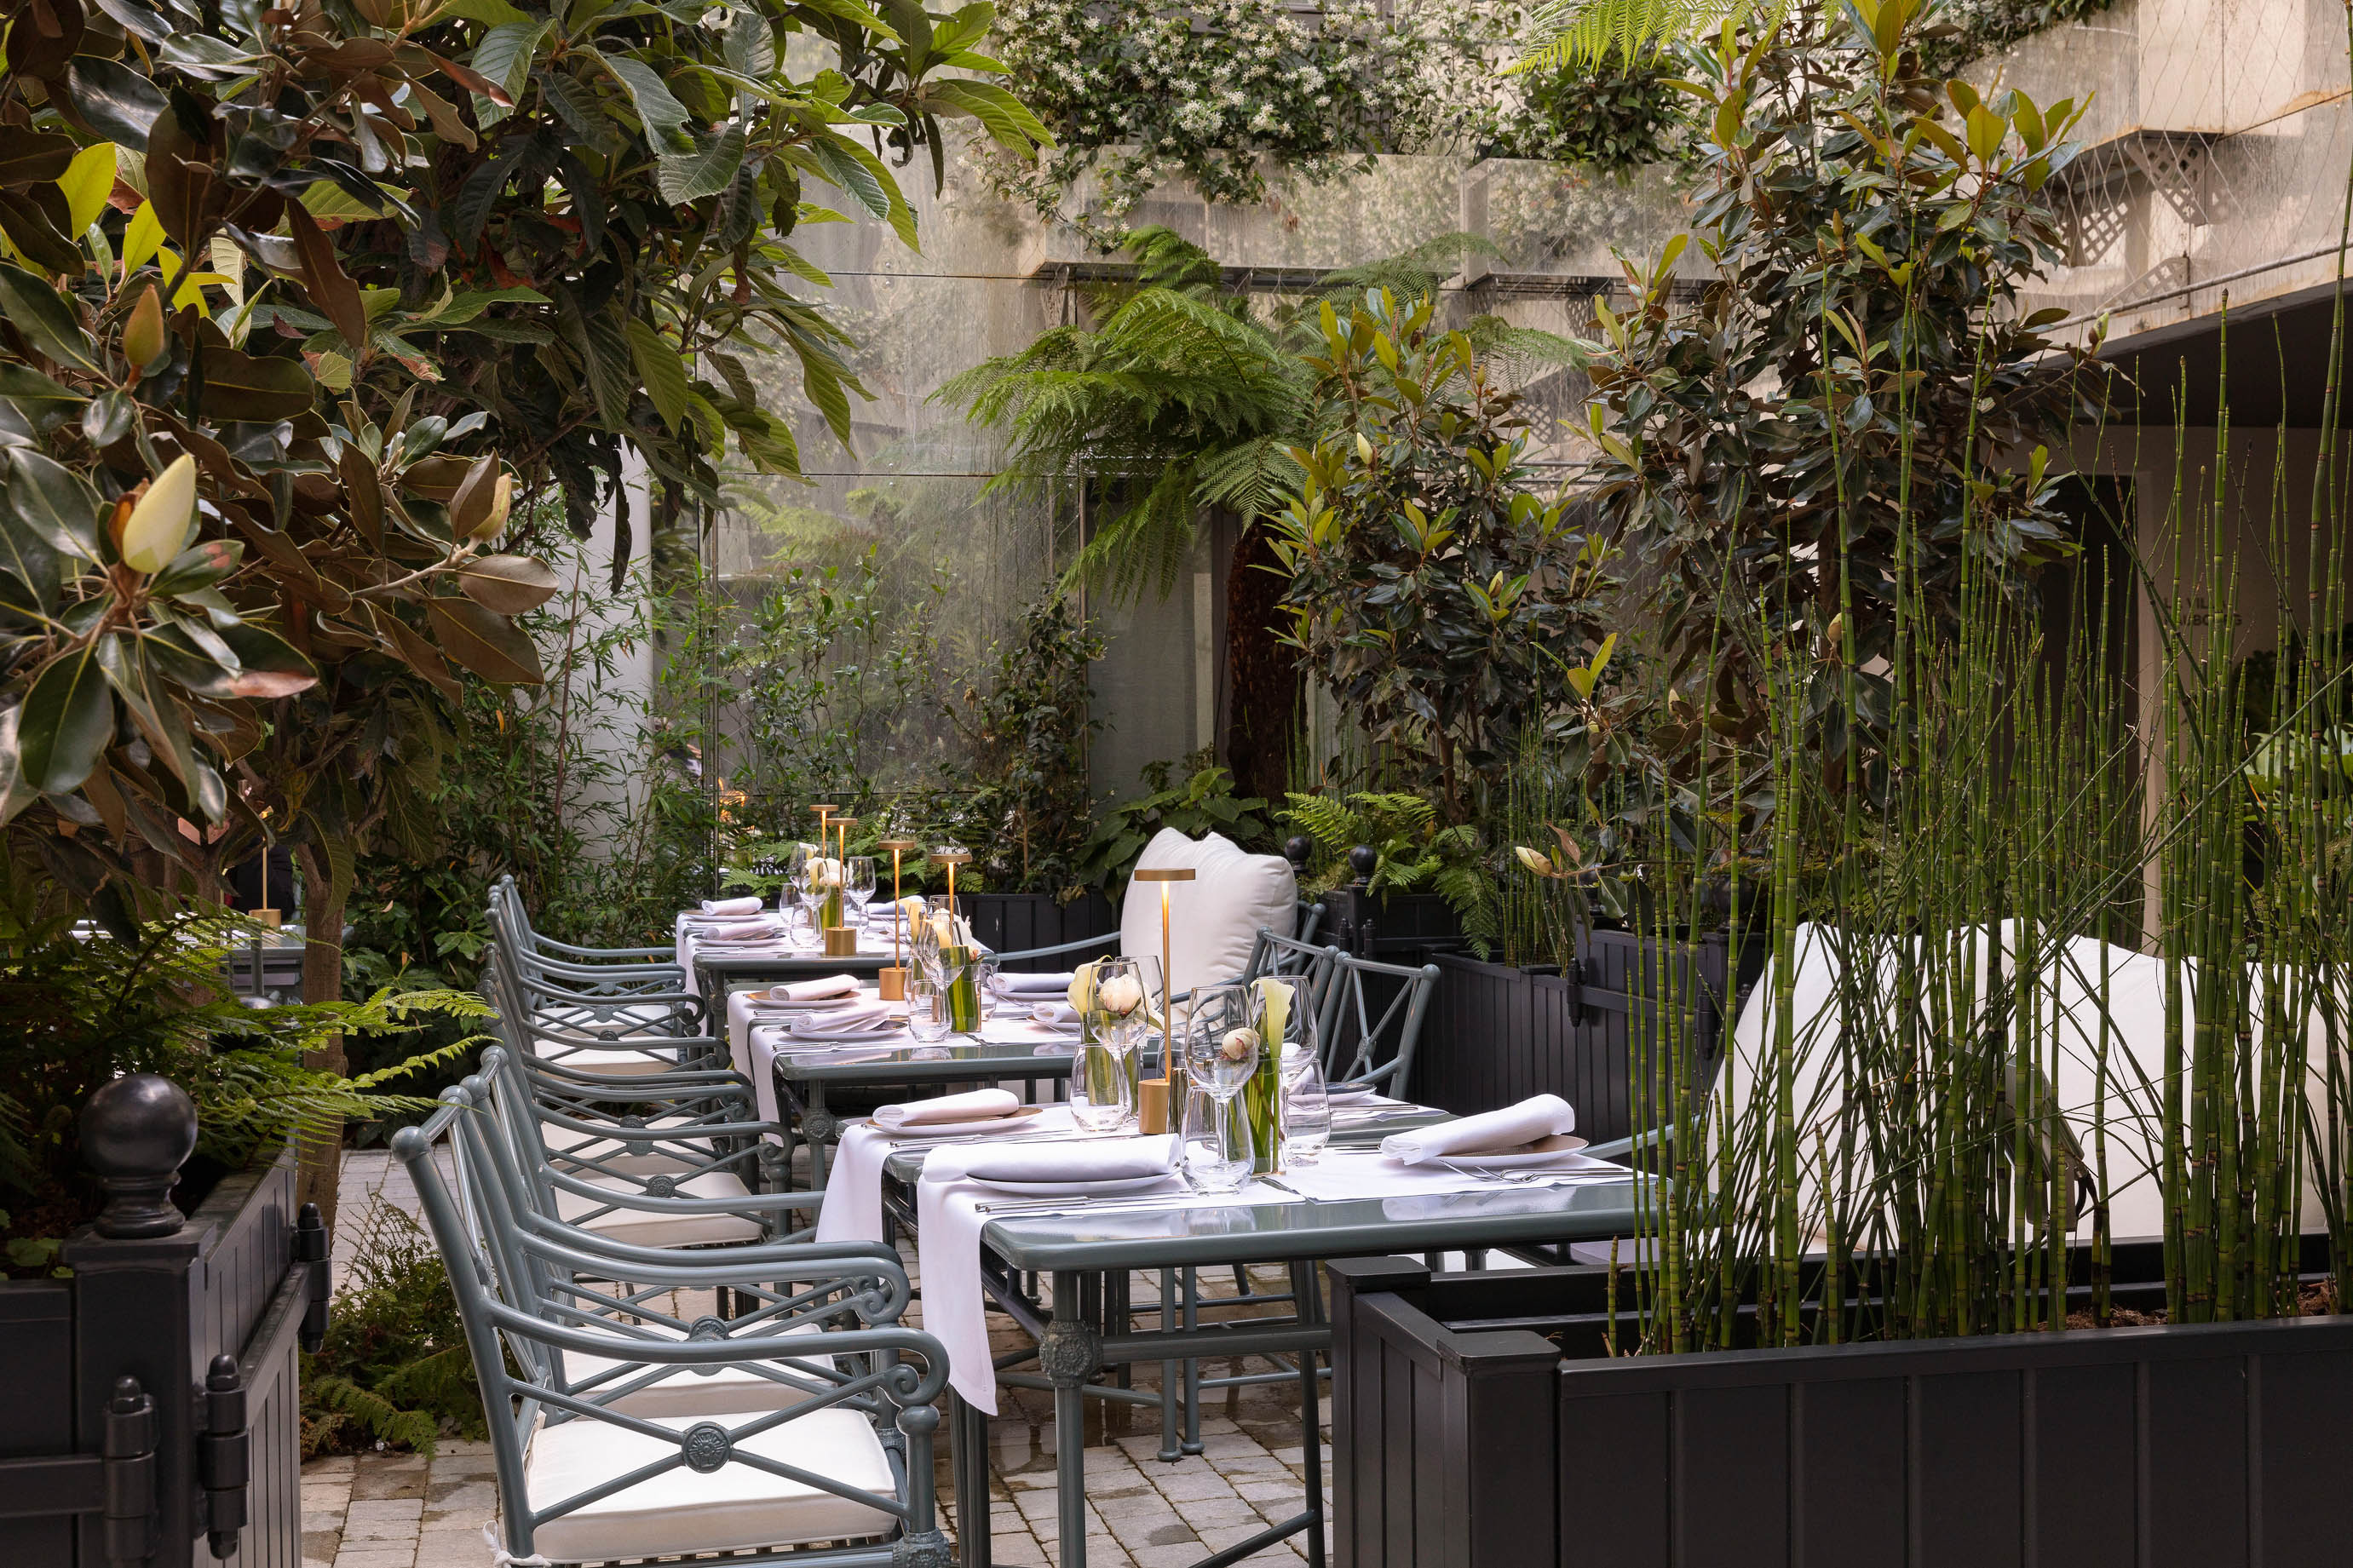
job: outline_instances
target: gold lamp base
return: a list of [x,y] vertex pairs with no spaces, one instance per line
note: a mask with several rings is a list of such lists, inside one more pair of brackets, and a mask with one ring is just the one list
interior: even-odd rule
[[911,973],[910,968],[896,966],[886,966],[878,971],[877,978],[880,998],[886,1001],[907,1000]]
[[827,927],[824,932],[824,952],[828,957],[854,957],[858,953],[860,934],[857,928],[842,927]]
[[269,908],[259,908],[248,911],[249,918],[259,925],[272,929],[280,929],[282,925],[282,911]]
[[1170,1122],[1171,1082],[1166,1077],[1143,1079],[1138,1086],[1138,1119],[1140,1133],[1149,1136],[1165,1134],[1171,1131]]

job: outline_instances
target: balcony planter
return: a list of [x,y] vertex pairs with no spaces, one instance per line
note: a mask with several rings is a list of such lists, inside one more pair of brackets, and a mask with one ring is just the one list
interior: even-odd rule
[[195,1140],[195,1107],[168,1079],[136,1074],[101,1089],[82,1113],[81,1145],[109,1199],[98,1221],[72,1237],[61,1252],[71,1279],[0,1281],[0,1388],[6,1389],[7,1415],[0,1420],[0,1563],[100,1568],[133,1563],[172,1568],[222,1562],[246,1568],[296,1564],[301,1555],[298,1347],[315,1348],[326,1324],[327,1238],[314,1206],[295,1207],[293,1149],[221,1179],[185,1218],[165,1197]]
[[[979,942],[997,952],[1018,952],[1116,931],[1119,919],[1107,898],[1099,890],[1091,889],[1066,905],[1047,894],[990,893],[958,894],[958,900]],[[1021,971],[1039,972],[1064,969],[1090,955],[1083,953],[1017,963],[1009,967]]]
[[[1655,940],[1627,931],[1598,931],[1589,933],[1571,975],[1479,962],[1463,954],[1435,954],[1440,972],[1416,1070],[1415,1098],[1460,1114],[1476,1113],[1549,1091],[1577,1108],[1579,1133],[1597,1142],[1626,1136],[1633,1130],[1632,1047],[1636,1028],[1651,1028],[1661,993]],[[1760,943],[1745,944],[1736,984],[1726,987],[1729,941],[1720,933],[1670,946],[1689,1037],[1704,1069],[1718,1047],[1725,1019],[1736,1016],[1740,999],[1761,970],[1765,954]],[[1695,955],[1701,986],[1694,983],[1688,966]]]
[[2353,1530],[2344,1483],[2353,1466],[2353,1316],[1617,1359],[1563,1356],[1560,1344],[1597,1347],[1601,1269],[1440,1276],[1397,1258],[1333,1263],[1336,1559],[1358,1568],[1528,1568],[1602,1562],[1622,1568],[1737,1563],[1757,1568],[1997,1568],[2040,1563],[2079,1568],[2284,1568],[2340,1558]]
[[1338,946],[1356,957],[1418,967],[1436,954],[1461,951],[1465,946],[1459,919],[1441,895],[1431,893],[1368,893],[1360,886],[1335,888],[1321,897],[1324,911],[1318,942]]

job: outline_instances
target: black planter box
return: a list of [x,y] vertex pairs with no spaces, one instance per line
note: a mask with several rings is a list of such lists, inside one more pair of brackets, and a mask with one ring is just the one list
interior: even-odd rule
[[0,1281],[0,1560],[12,1568],[110,1568],[117,1563],[182,1568],[221,1562],[241,1568],[296,1568],[301,1560],[298,1342],[312,1342],[325,1322],[326,1238],[315,1209],[296,1210],[292,1148],[276,1160],[223,1178],[174,1234],[117,1240],[85,1230],[68,1242],[61,1261],[74,1271],[68,1279]]
[[1430,893],[1385,893],[1371,896],[1358,887],[1343,887],[1324,894],[1321,900],[1324,913],[1316,939],[1319,945],[1335,945],[1356,957],[1412,966],[1419,965],[1437,953],[1458,952],[1465,945],[1458,916],[1440,895]]
[[1566,1359],[1540,1328],[1565,1304],[1589,1310],[1598,1269],[1440,1276],[1397,1258],[1332,1263],[1336,1560],[1356,1568],[1521,1568],[1593,1563],[1631,1568],[2300,1568],[2353,1552],[2353,1316],[1647,1357]]
[[[957,901],[979,942],[997,952],[1020,952],[1116,931],[1120,928],[1116,912],[1102,891],[1092,889],[1066,905],[1045,894],[959,893]],[[1018,972],[1051,972],[1065,969],[1100,952],[1083,952],[1015,963],[1007,967]]]
[[[1633,1070],[1635,1032],[1656,1029],[1662,995],[1659,941],[1622,931],[1591,931],[1571,975],[1530,971],[1442,952],[1432,958],[1440,972],[1417,1062],[1415,1098],[1461,1115],[1495,1109],[1539,1093],[1557,1093],[1577,1110],[1578,1132],[1596,1142],[1628,1136],[1636,1120]],[[1736,981],[1727,982],[1731,946],[1723,934],[1664,948],[1697,1069],[1704,1077],[1746,988],[1760,972],[1765,955],[1761,943],[1746,944]]]

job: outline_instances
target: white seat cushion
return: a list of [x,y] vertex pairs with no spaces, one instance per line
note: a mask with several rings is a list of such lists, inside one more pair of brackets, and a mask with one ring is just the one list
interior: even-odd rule
[[[555,1190],[558,1219],[620,1242],[647,1247],[678,1247],[762,1240],[765,1234],[757,1221],[741,1215],[723,1213],[668,1214],[629,1207],[585,1218],[600,1206],[598,1201],[560,1187]],[[739,1176],[724,1172],[710,1172],[691,1177],[677,1185],[679,1197],[727,1199],[747,1197],[750,1192]],[[607,1187],[622,1195],[641,1195],[637,1188],[622,1183],[596,1180],[589,1184]]]
[[1161,889],[1169,893],[1170,990],[1179,994],[1202,984],[1238,979],[1246,966],[1261,925],[1286,938],[1295,931],[1297,887],[1293,868],[1282,857],[1252,855],[1215,832],[1196,842],[1172,828],[1165,828],[1145,847],[1138,868],[1192,868],[1197,875],[1190,882],[1160,883],[1131,880],[1122,899],[1121,948],[1125,956],[1157,959],[1161,953]]
[[[531,1550],[553,1562],[572,1563],[886,1536],[896,1527],[896,1518],[876,1508],[743,1464],[732,1463],[701,1473],[682,1465],[549,1521],[537,1528]],[[536,1430],[525,1458],[527,1496],[534,1510],[552,1505],[679,1451],[671,1444],[591,1419],[576,1419]],[[744,1441],[745,1451],[886,1497],[894,1495],[894,1481],[885,1451],[869,1421],[854,1410],[830,1409],[812,1412]],[[693,1417],[672,1416],[657,1423],[681,1431],[696,1424]]]
[[[607,1402],[607,1408],[647,1418],[671,1416],[694,1417],[764,1412],[796,1407],[812,1396],[807,1388],[774,1380],[744,1367],[727,1364],[707,1373],[690,1367],[674,1368],[655,1383]],[[620,1358],[566,1353],[564,1365],[567,1378],[576,1386],[627,1366],[634,1369],[582,1392],[584,1397],[596,1398],[606,1390],[642,1378],[653,1367]],[[785,1337],[818,1333],[821,1327],[812,1321],[783,1330]],[[807,1375],[777,1366],[783,1375],[808,1380]]]
[[680,1063],[675,1054],[598,1045],[578,1045],[539,1038],[533,1041],[533,1052],[540,1060],[579,1074],[611,1077],[628,1077],[679,1071]]

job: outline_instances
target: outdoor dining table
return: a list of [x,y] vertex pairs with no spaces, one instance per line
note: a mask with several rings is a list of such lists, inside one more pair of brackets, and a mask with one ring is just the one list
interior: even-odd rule
[[839,1048],[777,1047],[771,1068],[780,1088],[798,1110],[797,1129],[810,1153],[812,1185],[821,1188],[827,1180],[828,1152],[839,1136],[843,1121],[828,1102],[833,1093],[854,1089],[908,1091],[1019,1081],[1032,1099],[1036,1084],[1066,1081],[1076,1056],[1078,1041],[1016,1038],[985,1026],[981,1036],[951,1035],[935,1043],[911,1041],[903,1047]]
[[[1317,1354],[1331,1348],[1330,1327],[1309,1304],[1320,1300],[1314,1267],[1330,1258],[1556,1246],[1637,1234],[1637,1178],[1554,1185],[1503,1184],[1480,1191],[1351,1199],[1253,1201],[1247,1189],[1229,1205],[1158,1210],[1086,1204],[989,1219],[981,1232],[987,1293],[1037,1340],[1039,1367],[1053,1388],[1060,1568],[1084,1568],[1086,1531],[1084,1405],[1090,1381],[1106,1367],[1207,1357],[1290,1355],[1298,1359],[1306,1506],[1301,1513],[1204,1559],[1193,1568],[1219,1568],[1304,1531],[1310,1563],[1324,1563]],[[1172,1326],[1164,1302],[1162,1329],[1138,1332],[1124,1320],[1103,1331],[1100,1280],[1133,1270],[1278,1264],[1288,1267],[1301,1311],[1290,1320]],[[991,1560],[987,1415],[951,1395],[954,1476],[963,1568],[988,1568]],[[919,1178],[923,1151],[902,1148],[892,1152],[883,1168],[897,1182]],[[1050,1307],[1043,1310],[1017,1287],[1023,1276],[1050,1279]]]

